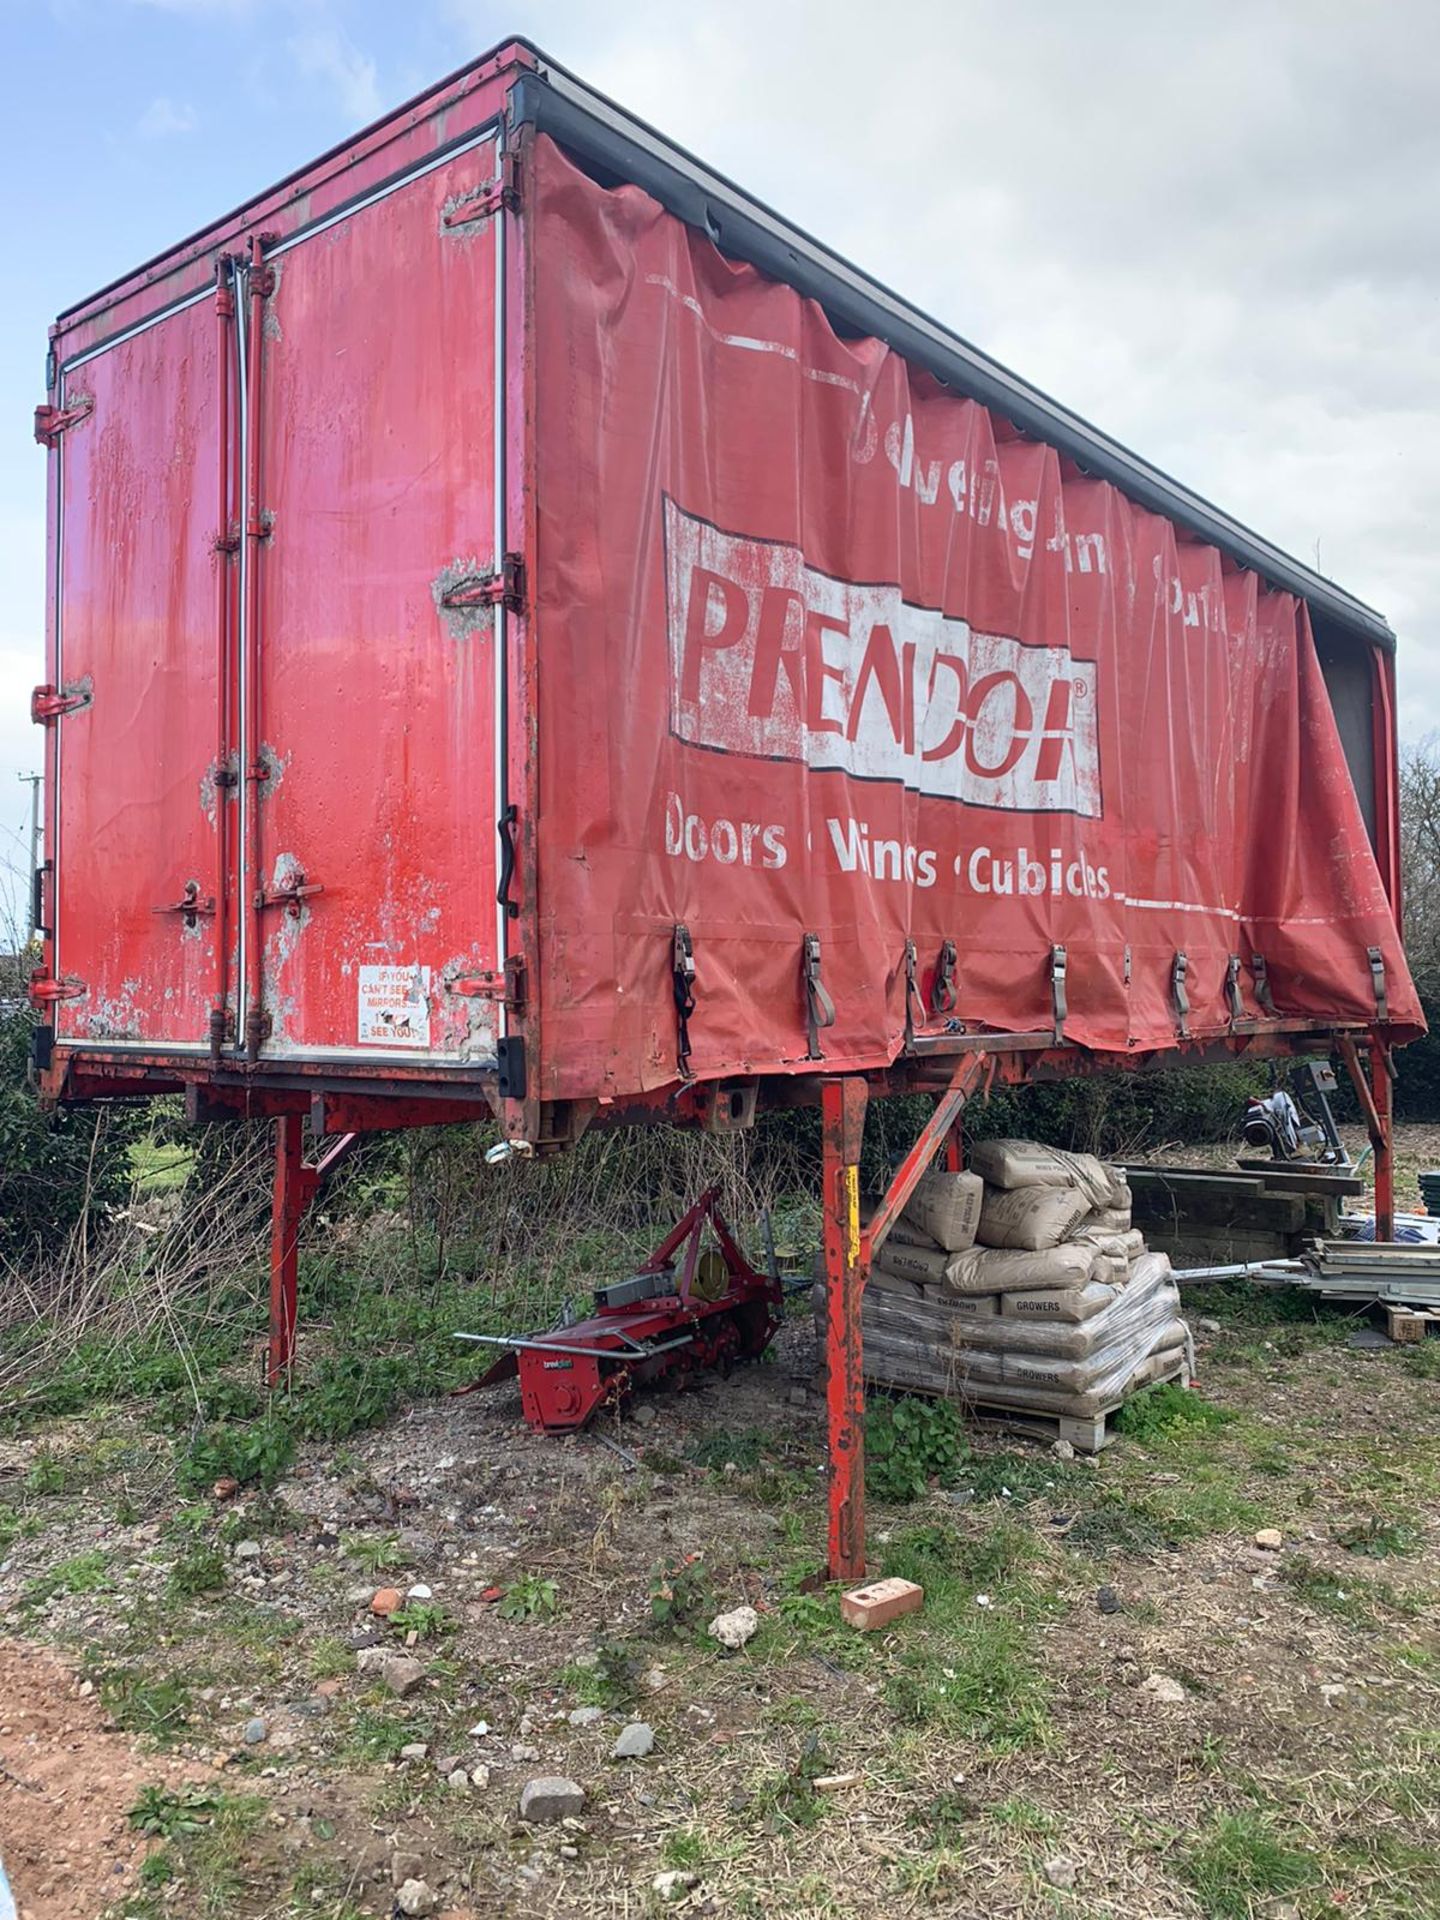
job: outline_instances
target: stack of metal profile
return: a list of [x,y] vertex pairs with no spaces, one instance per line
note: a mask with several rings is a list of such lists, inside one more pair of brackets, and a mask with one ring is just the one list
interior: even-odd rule
[[1440,1307],[1440,1244],[1322,1239],[1315,1242],[1288,1276],[1292,1283],[1304,1286],[1330,1297],[1391,1302],[1419,1307]]
[[1440,1169],[1421,1171],[1417,1177],[1423,1205],[1427,1213],[1440,1216]]

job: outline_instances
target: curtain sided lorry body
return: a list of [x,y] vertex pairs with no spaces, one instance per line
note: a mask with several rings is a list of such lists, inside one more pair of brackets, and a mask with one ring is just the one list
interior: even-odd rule
[[521,42],[513,41],[58,320],[36,432],[49,451],[49,573],[45,862],[37,879],[36,1064],[48,1094],[68,1100],[186,1090],[196,1117],[275,1113],[299,1193],[299,1114],[327,1133],[491,1114],[520,1149],[570,1142],[589,1124],[668,1117],[726,1128],[822,1088],[955,1090],[980,1061],[1005,1076],[1342,1045],[1383,1061],[1422,1021],[1400,944],[1393,637],[1382,618],[1019,380]]

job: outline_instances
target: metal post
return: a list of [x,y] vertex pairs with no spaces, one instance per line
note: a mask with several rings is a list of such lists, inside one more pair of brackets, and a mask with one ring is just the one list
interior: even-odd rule
[[1375,1238],[1377,1242],[1393,1240],[1395,1236],[1394,1217],[1393,1094],[1389,1062],[1386,1050],[1376,1039],[1369,1052],[1370,1074],[1377,1125],[1374,1153],[1375,1190]]
[[298,1236],[302,1215],[316,1183],[315,1175],[303,1165],[303,1115],[283,1114],[275,1120],[275,1165],[273,1189],[270,1258],[270,1322],[266,1372],[266,1384],[273,1387],[283,1382],[294,1360],[297,1312]]
[[1393,1240],[1394,1235],[1394,1176],[1392,1131],[1393,1101],[1388,1053],[1378,1035],[1373,1037],[1368,1050],[1368,1075],[1355,1040],[1349,1034],[1339,1036],[1338,1047],[1362,1108],[1373,1153],[1375,1196],[1375,1241]]
[[867,1095],[866,1083],[859,1077],[825,1078],[821,1084],[823,1157],[822,1192],[827,1318],[827,1398],[829,1449],[829,1510],[828,1565],[831,1578],[844,1581],[860,1579],[865,1571],[864,1470],[864,1397],[861,1310],[865,1277],[859,1215],[859,1164]]

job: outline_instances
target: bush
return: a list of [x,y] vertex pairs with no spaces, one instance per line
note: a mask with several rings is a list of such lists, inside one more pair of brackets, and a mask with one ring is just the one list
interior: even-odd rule
[[[141,1111],[119,1107],[74,1109],[51,1113],[43,1112],[27,1079],[31,1037],[36,1021],[28,1006],[0,1012],[0,1254],[15,1257],[39,1244],[60,1238],[88,1215],[98,1219],[128,1199],[131,1183],[129,1149],[145,1120]],[[18,985],[18,963],[0,962],[0,1007],[10,1006],[10,988]]]

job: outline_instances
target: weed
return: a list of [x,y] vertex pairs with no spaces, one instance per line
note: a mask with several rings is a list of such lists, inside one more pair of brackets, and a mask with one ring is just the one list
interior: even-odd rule
[[591,1655],[570,1664],[561,1672],[561,1681],[582,1705],[616,1708],[627,1706],[636,1699],[638,1691],[636,1658],[629,1648],[619,1642],[601,1642]]
[[1403,1363],[1412,1375],[1427,1380],[1440,1380],[1440,1340],[1429,1339],[1423,1342],[1409,1346],[1404,1350]]
[[1113,1418],[1114,1429],[1145,1446],[1166,1441],[1183,1434],[1210,1432],[1227,1424],[1232,1416],[1194,1390],[1168,1382],[1144,1389],[1117,1411]]
[[1215,1920],[1249,1920],[1261,1902],[1297,1892],[1318,1879],[1318,1866],[1313,1856],[1296,1845],[1292,1837],[1265,1811],[1248,1810],[1216,1814],[1178,1858],[1181,1871],[1195,1891],[1205,1913]]
[[403,1565],[403,1556],[399,1546],[398,1535],[392,1532],[377,1535],[356,1536],[345,1540],[342,1547],[343,1554],[368,1574],[377,1575],[391,1571]]
[[129,1825],[146,1835],[172,1841],[186,1834],[197,1832],[213,1818],[219,1804],[219,1796],[206,1788],[194,1786],[177,1790],[151,1785],[142,1788],[128,1814]]
[[264,1487],[272,1486],[288,1468],[294,1456],[295,1442],[293,1434],[278,1416],[273,1415],[248,1426],[221,1425],[213,1427],[190,1443],[177,1462],[177,1480],[183,1492],[201,1492],[220,1478],[232,1478],[243,1485],[258,1481]]
[[973,1735],[1000,1752],[1041,1743],[1049,1736],[1048,1689],[1026,1645],[1018,1623],[980,1612],[963,1633],[945,1637],[940,1648],[924,1646],[907,1651],[884,1688],[884,1698],[899,1719],[910,1725]]
[[49,1496],[63,1492],[67,1484],[67,1471],[63,1462],[47,1450],[41,1450],[35,1457],[23,1481],[24,1490],[31,1495]]
[[316,1681],[342,1677],[354,1669],[354,1655],[344,1641],[335,1636],[326,1636],[317,1641],[310,1649],[307,1662],[309,1674]]
[[1411,1521],[1382,1519],[1377,1513],[1332,1530],[1332,1539],[1347,1551],[1370,1558],[1414,1555],[1422,1542],[1421,1529]]
[[922,1805],[912,1807],[908,1817],[910,1825],[924,1832],[928,1846],[939,1848],[950,1845],[962,1837],[964,1831],[976,1818],[979,1808],[973,1800],[950,1789],[941,1792]]
[[556,1580],[528,1573],[521,1576],[507,1587],[499,1604],[500,1617],[512,1622],[529,1622],[553,1617],[559,1608],[559,1589]]
[[703,1834],[694,1827],[674,1829],[662,1842],[661,1855],[666,1867],[677,1870],[697,1870],[705,1864],[706,1850]]
[[709,1608],[713,1595],[708,1573],[700,1555],[693,1554],[655,1566],[648,1591],[651,1622],[659,1629],[673,1631],[692,1622]]
[[341,1758],[350,1762],[371,1763],[397,1760],[404,1746],[428,1738],[428,1725],[418,1724],[413,1716],[400,1718],[386,1707],[359,1705],[353,1711],[341,1743]]
[[1090,1474],[1076,1465],[1054,1462],[1039,1454],[987,1453],[970,1459],[961,1477],[977,1502],[1002,1501],[1023,1505],[1038,1499],[1060,1499],[1089,1489]]
[[1031,1801],[1020,1796],[1012,1796],[989,1809],[988,1818],[996,1826],[1026,1838],[1037,1839],[1049,1836],[1056,1831],[1057,1824],[1055,1818]]
[[416,1601],[398,1609],[390,1615],[390,1626],[407,1635],[413,1632],[420,1641],[439,1638],[453,1630],[454,1623],[440,1604]]
[[880,1398],[873,1402],[866,1420],[865,1442],[868,1486],[876,1499],[902,1503],[922,1497],[933,1483],[946,1487],[955,1486],[968,1453],[959,1409],[953,1402],[908,1396],[897,1399]]
[[695,1439],[686,1450],[686,1457],[693,1463],[714,1471],[723,1471],[726,1466],[732,1465],[741,1472],[751,1472],[759,1465],[765,1446],[765,1436],[756,1432],[736,1434],[718,1430]]
[[1107,1489],[1095,1506],[1080,1515],[1071,1526],[1066,1537],[1069,1545],[1083,1552],[1097,1555],[1112,1551],[1141,1556],[1174,1545],[1174,1530],[1145,1505],[1131,1500],[1118,1490]]
[[750,1811],[759,1816],[766,1829],[777,1831],[787,1825],[807,1829],[817,1825],[824,1810],[823,1800],[814,1790],[814,1780],[832,1770],[832,1764],[822,1750],[818,1732],[810,1732],[804,1741],[795,1763],[788,1769],[763,1776],[752,1790],[749,1803]]
[[27,1582],[22,1594],[22,1605],[31,1610],[43,1607],[53,1598],[63,1595],[80,1595],[112,1590],[114,1584],[108,1556],[97,1548],[60,1563],[47,1573]]
[[1421,1611],[1422,1603],[1417,1597],[1400,1592],[1387,1582],[1368,1580],[1357,1574],[1344,1579],[1316,1565],[1303,1556],[1294,1556],[1281,1569],[1281,1579],[1302,1601],[1320,1611],[1357,1622],[1373,1622],[1379,1608],[1406,1616]]
[[94,1676],[102,1705],[116,1725],[126,1731],[144,1734],[162,1743],[178,1737],[188,1723],[189,1686],[178,1674],[152,1679],[133,1666],[99,1670]]
[[226,1582],[226,1563],[224,1555],[218,1548],[197,1545],[177,1559],[171,1569],[167,1583],[170,1594],[182,1598],[214,1593],[223,1589]]

